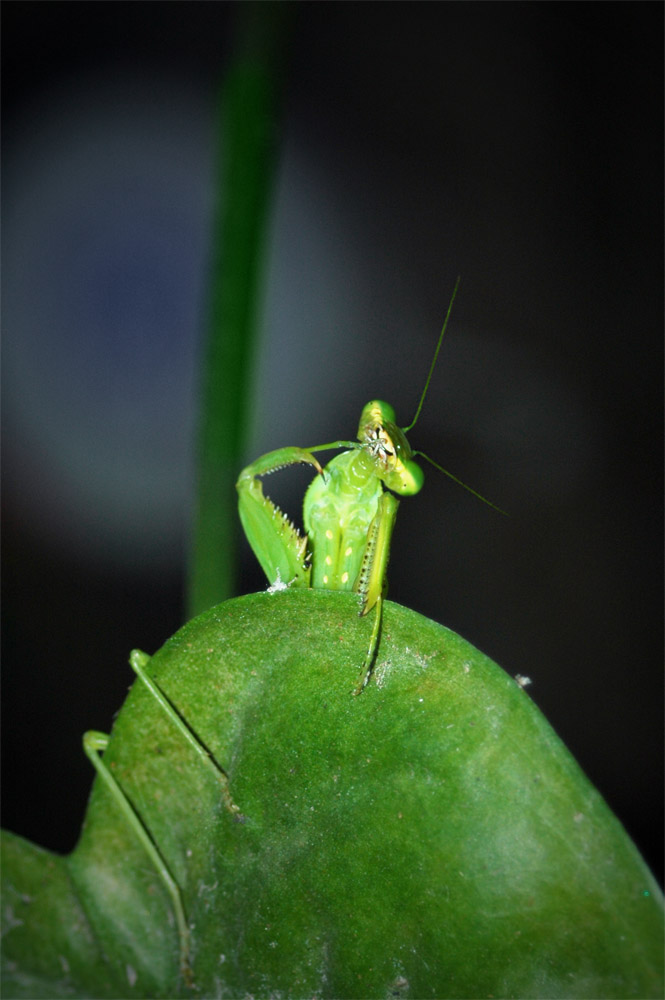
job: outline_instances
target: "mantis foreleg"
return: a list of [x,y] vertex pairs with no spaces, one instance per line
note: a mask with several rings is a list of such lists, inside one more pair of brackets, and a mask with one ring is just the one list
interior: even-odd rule
[[291,521],[269,497],[264,494],[260,478],[286,467],[302,463],[311,465],[324,480],[326,474],[312,452],[344,448],[357,448],[356,443],[347,441],[337,441],[311,448],[287,447],[267,453],[242,470],[236,484],[239,496],[239,515],[247,538],[271,585],[280,582],[290,585],[306,587],[310,586],[310,566],[308,558],[308,539],[300,534]]
[[278,580],[298,586],[308,586],[310,570],[306,560],[307,548],[307,539],[301,536],[293,524],[271,500],[264,495],[262,484],[259,478],[286,466],[301,463],[310,464],[319,474],[323,471],[317,459],[307,450],[294,447],[287,447],[266,454],[250,465],[243,469],[236,484],[239,496],[239,512],[244,531],[270,583],[274,583]]

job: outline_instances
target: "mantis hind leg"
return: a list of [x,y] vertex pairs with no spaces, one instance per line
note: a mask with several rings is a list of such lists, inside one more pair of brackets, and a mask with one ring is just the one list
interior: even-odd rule
[[[159,876],[171,900],[179,939],[181,974],[186,985],[192,986],[192,976],[189,960],[189,930],[180,889],[167,864],[139,815],[101,757],[110,742],[106,734],[91,730],[83,735],[83,749],[98,774],[110,791],[125,819],[140,842]],[[165,713],[207,768],[211,769],[215,779],[219,783],[224,806],[234,817],[235,821],[244,822],[244,818],[232,798],[226,772],[182,717],[156,682],[146,670],[150,657],[139,650],[132,650],[129,661],[134,671],[156,700]]]
[[191,985],[192,977],[189,961],[189,929],[180,890],[166,862],[159,851],[135,809],[100,756],[106,750],[109,740],[108,735],[95,731],[87,731],[83,737],[83,749],[100,777],[107,786],[126,820],[146,852],[170,897],[176,922],[179,942],[179,954],[181,974],[186,984]]
[[156,682],[148,673],[146,668],[150,658],[147,654],[139,650],[133,650],[130,654],[129,660],[131,667],[181,734],[197,754],[202,761],[212,772],[216,780],[220,785],[223,802],[226,809],[233,815],[236,821],[243,822],[244,818],[240,812],[239,808],[234,802],[231,794],[228,776],[226,772],[176,709]]

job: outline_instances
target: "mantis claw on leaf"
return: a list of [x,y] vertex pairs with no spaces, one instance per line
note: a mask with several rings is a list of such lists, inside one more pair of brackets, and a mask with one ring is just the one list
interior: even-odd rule
[[[362,409],[356,441],[338,441],[308,448],[286,447],[267,453],[243,469],[237,481],[240,520],[248,540],[273,589],[277,581],[290,581],[294,587],[355,591],[360,597],[360,617],[375,609],[374,622],[359,681],[353,693],[358,695],[369,681],[380,641],[383,602],[387,591],[387,568],[391,539],[399,504],[398,497],[415,495],[422,487],[425,475],[414,459],[418,454],[493,508],[500,510],[425,455],[412,450],[405,435],[418,419],[444,336],[459,284],[457,280],[414,420],[405,429],[397,426],[394,408],[381,400],[373,400]],[[303,506],[303,534],[263,491],[261,477],[298,462],[311,465],[318,473],[306,491]],[[346,449],[322,468],[313,453],[335,449]]]

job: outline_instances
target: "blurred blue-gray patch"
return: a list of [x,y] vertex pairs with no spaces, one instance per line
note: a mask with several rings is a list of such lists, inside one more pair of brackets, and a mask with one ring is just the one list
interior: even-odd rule
[[181,563],[187,499],[190,492],[195,353],[205,309],[205,269],[212,200],[210,98],[179,80],[162,79],[153,73],[143,78],[97,76],[83,90],[80,79],[52,94],[50,102],[21,115],[22,134],[13,136],[5,168],[3,350],[4,356],[5,486],[34,528],[39,525],[44,540],[116,565]]

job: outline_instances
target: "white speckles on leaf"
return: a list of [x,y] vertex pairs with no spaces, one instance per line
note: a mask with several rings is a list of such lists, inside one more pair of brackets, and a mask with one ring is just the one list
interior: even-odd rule
[[267,593],[272,594],[286,590],[290,587],[294,580],[287,582],[281,580],[281,575],[278,567],[275,581],[267,589]]

